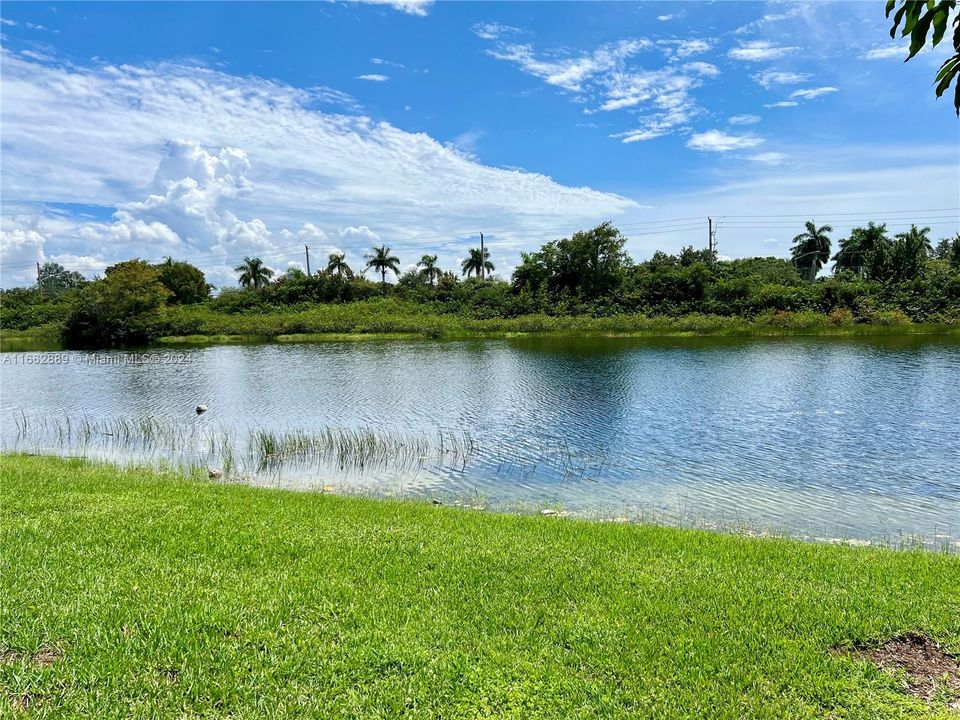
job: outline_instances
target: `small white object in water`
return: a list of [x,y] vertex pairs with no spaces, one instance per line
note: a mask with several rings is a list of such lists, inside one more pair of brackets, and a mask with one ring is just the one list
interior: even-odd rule
[[557,511],[553,509],[547,508],[541,510],[541,515],[548,516],[552,516],[557,514]]
[[216,479],[222,477],[222,471],[218,469],[208,469],[208,477],[211,479]]
[[201,404],[196,407],[196,414],[199,415],[205,413],[208,409],[206,405]]

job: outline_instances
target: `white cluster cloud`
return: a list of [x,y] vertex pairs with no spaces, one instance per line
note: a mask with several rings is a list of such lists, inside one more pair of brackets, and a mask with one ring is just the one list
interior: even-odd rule
[[[325,233],[365,225],[390,244],[450,254],[479,230],[487,230],[492,242],[508,243],[545,227],[574,226],[620,216],[638,205],[619,195],[566,186],[540,174],[485,166],[423,134],[409,133],[362,116],[331,114],[317,109],[315,93],[254,77],[238,77],[207,68],[173,64],[87,67],[39,64],[4,51],[0,89],[4,112],[4,246],[21,253],[1,260],[12,267],[31,261],[66,253],[112,261],[138,254],[155,261],[167,254],[210,258],[198,263],[215,274],[213,282],[233,282],[231,268],[247,253],[300,254],[281,229],[304,227],[306,222]],[[73,203],[116,208],[111,222],[76,218],[55,223],[43,203]],[[6,217],[14,205],[45,221],[39,237],[15,234]],[[364,242],[346,251],[361,252],[370,238],[337,235],[339,243]],[[422,245],[417,237],[446,238]]]
[[700,133],[696,133],[688,140],[687,147],[697,150],[712,152],[726,152],[756,147],[765,141],[761,138],[752,134],[734,135],[718,130],[710,130]]
[[3,272],[4,288],[10,284],[20,284],[33,282],[36,278],[35,262],[45,262],[47,258],[44,253],[45,236],[37,230],[22,226],[20,221],[11,217],[4,217],[0,230],[0,252],[4,261],[0,267]]

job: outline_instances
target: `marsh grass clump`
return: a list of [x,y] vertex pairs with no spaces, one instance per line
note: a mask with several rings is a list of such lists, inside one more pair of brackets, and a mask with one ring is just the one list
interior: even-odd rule
[[21,413],[14,415],[13,450],[34,449],[67,454],[99,451],[120,456],[157,460],[179,461],[182,467],[195,468],[203,464],[216,468],[227,477],[238,474],[306,470],[319,467],[332,467],[337,470],[394,469],[401,472],[414,472],[428,465],[464,468],[469,458],[478,451],[470,433],[438,428],[436,435],[407,433],[387,429],[326,427],[314,430],[295,428],[284,430],[251,428],[240,439],[232,428],[195,422],[185,423],[157,417],[99,418]]
[[458,433],[440,429],[435,438],[424,434],[414,435],[388,430],[374,430],[370,428],[326,428],[314,432],[298,429],[283,432],[260,430],[253,433],[250,445],[251,453],[259,469],[275,468],[285,464],[303,465],[318,461],[343,469],[362,470],[369,467],[379,468],[392,467],[401,470],[412,470],[429,463],[437,463],[446,466],[463,466],[476,447],[468,433]]

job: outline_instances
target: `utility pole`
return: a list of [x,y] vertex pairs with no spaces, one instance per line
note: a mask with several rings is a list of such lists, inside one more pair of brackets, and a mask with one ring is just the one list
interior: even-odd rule
[[41,272],[41,268],[38,260],[36,264],[37,268],[37,284],[38,290],[42,295]]
[[717,231],[716,226],[713,222],[711,217],[708,217],[708,250],[713,261],[715,257],[717,247],[716,238],[716,233]]
[[309,278],[311,276],[310,263],[309,247],[305,244],[306,264],[306,271]]
[[485,260],[484,241],[484,237],[482,231],[480,234],[480,251],[481,261],[480,274],[481,280],[485,280]]

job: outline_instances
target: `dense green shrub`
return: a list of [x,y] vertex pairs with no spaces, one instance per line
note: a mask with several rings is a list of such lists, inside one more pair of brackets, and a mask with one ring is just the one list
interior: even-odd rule
[[[960,238],[942,241],[933,249],[923,227],[889,238],[883,225],[855,229],[839,246],[835,275],[810,282],[787,260],[772,257],[720,260],[708,251],[685,247],[676,255],[658,252],[644,262],[634,262],[625,251],[625,239],[609,222],[527,253],[508,281],[494,276],[483,280],[440,270],[430,255],[392,285],[370,281],[341,266],[309,276],[297,270],[239,289],[224,289],[213,299],[200,269],[169,258],[158,266],[135,260],[109,268],[105,278],[88,284],[58,266],[46,268],[48,288],[18,288],[0,292],[0,328],[14,331],[62,325],[64,341],[73,346],[91,347],[143,343],[161,336],[241,334],[263,336],[303,333],[407,332],[430,335],[467,331],[548,330],[686,328],[711,332],[742,329],[745,320],[775,330],[849,326],[855,323],[960,322]],[[263,261],[249,257],[243,267]]]
[[64,326],[63,341],[67,347],[92,348],[142,344],[152,339],[150,329],[152,317],[171,296],[171,292],[161,283],[159,269],[141,260],[131,260],[107,268],[104,278],[90,283],[79,292]]

